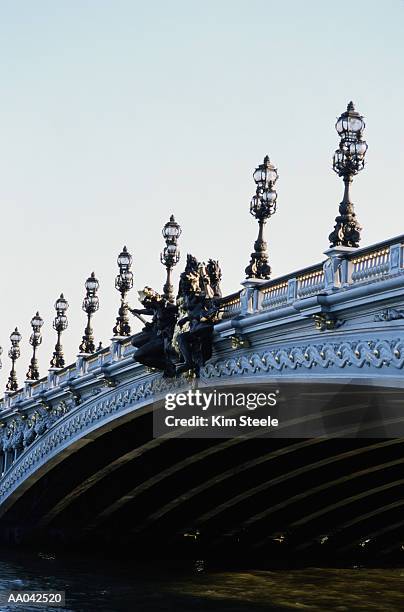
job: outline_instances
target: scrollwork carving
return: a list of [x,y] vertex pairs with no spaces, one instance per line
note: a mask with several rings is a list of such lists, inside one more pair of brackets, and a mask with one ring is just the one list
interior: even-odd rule
[[391,341],[384,340],[372,342],[359,341],[350,343],[346,342],[339,344],[328,343],[323,345],[312,345],[293,347],[289,349],[278,349],[245,355],[239,358],[231,358],[207,364],[204,368],[202,375],[206,378],[262,373],[266,373],[272,370],[280,371],[287,368],[295,370],[301,367],[309,369],[316,365],[325,368],[333,367],[344,368],[350,366],[360,368],[367,364],[372,367],[379,368],[389,366],[399,369],[404,368],[404,341],[399,339]]
[[381,321],[389,321],[401,319],[404,319],[404,309],[399,309],[389,308],[375,314],[374,319],[374,321],[378,322]]

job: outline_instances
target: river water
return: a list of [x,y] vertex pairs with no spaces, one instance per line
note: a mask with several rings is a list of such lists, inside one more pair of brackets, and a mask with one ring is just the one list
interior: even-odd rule
[[62,558],[52,553],[13,553],[0,551],[0,590],[60,590],[66,592],[66,605],[62,607],[40,607],[8,605],[0,606],[1,612],[37,612],[43,610],[54,612],[209,612],[217,611],[246,612],[278,610],[361,611],[404,611],[404,569],[334,569],[312,568],[299,570],[214,572],[205,570],[202,561],[186,571],[175,570],[168,565],[164,570],[141,569],[127,562],[86,559]]

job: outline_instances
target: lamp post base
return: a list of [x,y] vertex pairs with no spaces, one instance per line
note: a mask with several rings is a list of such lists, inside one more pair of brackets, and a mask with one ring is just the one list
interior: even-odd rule
[[254,278],[252,279],[269,280],[271,273],[271,268],[266,259],[262,258],[262,254],[253,253],[249,264],[246,268],[245,271],[247,279]]

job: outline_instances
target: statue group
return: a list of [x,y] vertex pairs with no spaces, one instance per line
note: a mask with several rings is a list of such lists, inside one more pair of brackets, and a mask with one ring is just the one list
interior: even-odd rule
[[[217,261],[210,259],[207,264],[198,262],[192,255],[188,255],[185,269],[180,276],[178,295],[175,303],[171,302],[167,296],[158,293],[148,286],[138,293],[143,309],[130,309],[130,312],[143,320],[145,325],[141,333],[133,337],[132,344],[138,348],[134,356],[135,360],[151,368],[162,370],[167,377],[175,377],[187,371],[199,378],[201,368],[212,355],[213,326],[221,317],[222,294],[220,289],[221,271]],[[145,321],[142,315],[151,316],[151,321]]]

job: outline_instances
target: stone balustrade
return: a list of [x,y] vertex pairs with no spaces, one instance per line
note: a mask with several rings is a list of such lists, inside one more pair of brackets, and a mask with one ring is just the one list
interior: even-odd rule
[[[254,305],[253,311],[276,309],[294,301],[332,290],[344,289],[388,278],[404,272],[404,236],[399,236],[387,241],[359,249],[341,249],[337,247],[326,252],[329,256],[324,262],[282,277],[262,283],[256,285],[254,292],[260,295],[249,298]],[[227,298],[224,307],[224,319],[228,319],[243,311],[241,294],[233,294]]]

